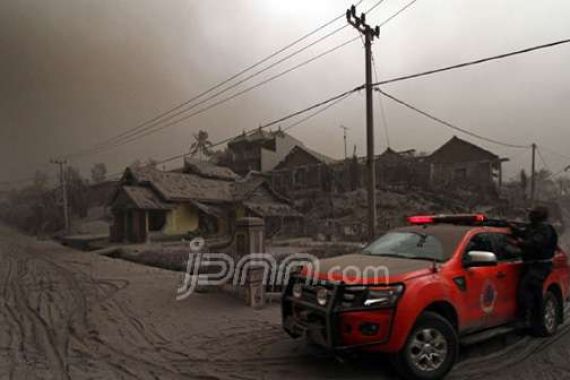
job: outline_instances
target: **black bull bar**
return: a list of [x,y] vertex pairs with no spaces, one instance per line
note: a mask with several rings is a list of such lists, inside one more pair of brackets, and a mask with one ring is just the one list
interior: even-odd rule
[[[282,322],[284,330],[293,338],[305,336],[318,345],[331,350],[348,350],[362,348],[384,344],[389,341],[392,331],[395,308],[389,308],[394,310],[388,332],[384,338],[363,343],[346,345],[342,343],[341,335],[342,327],[340,322],[342,314],[361,311],[372,312],[376,310],[386,310],[386,308],[378,307],[341,307],[341,301],[348,285],[341,282],[334,283],[328,282],[325,287],[329,292],[328,303],[323,306],[319,305],[315,299],[297,298],[292,295],[292,287],[298,281],[305,282],[306,278],[292,277],[284,290],[282,300]],[[315,289],[323,285],[314,285]]]

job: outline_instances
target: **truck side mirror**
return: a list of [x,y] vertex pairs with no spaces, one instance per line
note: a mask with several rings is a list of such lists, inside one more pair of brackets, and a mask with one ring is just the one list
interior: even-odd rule
[[485,267],[496,266],[498,261],[496,256],[494,253],[486,251],[469,251],[464,259],[464,265],[466,268],[475,267]]

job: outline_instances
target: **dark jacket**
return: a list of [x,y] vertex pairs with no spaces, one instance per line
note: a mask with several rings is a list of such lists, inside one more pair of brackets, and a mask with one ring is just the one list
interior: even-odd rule
[[540,223],[536,224],[530,224],[523,228],[513,228],[513,235],[521,240],[520,246],[522,250],[523,260],[526,262],[530,262],[542,260],[550,260],[554,257],[558,242],[558,237],[554,228],[549,223]]

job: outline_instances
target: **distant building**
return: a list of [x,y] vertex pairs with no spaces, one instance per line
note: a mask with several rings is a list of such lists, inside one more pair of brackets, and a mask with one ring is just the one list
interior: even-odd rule
[[333,176],[331,167],[336,161],[333,159],[308,148],[304,146],[296,146],[275,166],[271,172],[272,184],[276,190],[290,197],[304,196],[324,191],[330,191],[332,186]]
[[495,154],[478,146],[455,136],[425,159],[429,162],[430,172],[430,176],[429,181],[432,188],[443,188],[451,190],[461,188],[474,191],[482,191],[486,194],[497,194],[498,189],[502,183],[502,163],[506,161]]
[[271,170],[296,146],[303,146],[302,142],[285,133],[280,130],[276,131],[265,131],[260,129],[250,133],[245,133],[235,138],[228,143],[227,153],[221,164],[230,168],[235,172],[241,175],[244,175],[251,171],[266,172]]
[[231,234],[234,219],[245,216],[257,216],[265,219],[268,234],[285,233],[302,227],[302,216],[290,206],[289,201],[275,192],[263,177],[253,176],[242,178],[231,171],[202,161],[187,160],[183,169],[172,172],[161,171],[151,167],[135,168],[127,168],[111,201],[111,208],[113,215],[113,223],[111,227],[111,239],[115,241],[140,242],[171,237],[184,237],[190,235],[209,236]]
[[[354,157],[343,160],[336,160],[303,146],[297,146],[291,150],[275,168],[271,171],[272,183],[276,190],[292,198],[308,196],[321,192],[346,192],[366,187],[367,169],[365,157]],[[418,157],[413,150],[398,152],[389,148],[375,158],[376,183],[378,187],[399,186],[427,186],[429,179],[429,166],[425,161],[425,157]]]
[[415,150],[396,151],[388,147],[384,152],[376,157],[375,166],[377,185],[379,187],[426,187],[429,181],[429,167],[425,157],[417,155]]

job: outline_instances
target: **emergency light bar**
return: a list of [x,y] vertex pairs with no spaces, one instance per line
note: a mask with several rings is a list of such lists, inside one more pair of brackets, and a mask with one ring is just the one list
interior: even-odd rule
[[455,215],[418,215],[407,217],[408,223],[415,225],[421,225],[442,223],[457,224],[463,224],[468,225],[472,224],[485,222],[487,219],[486,215],[482,214],[459,214]]

